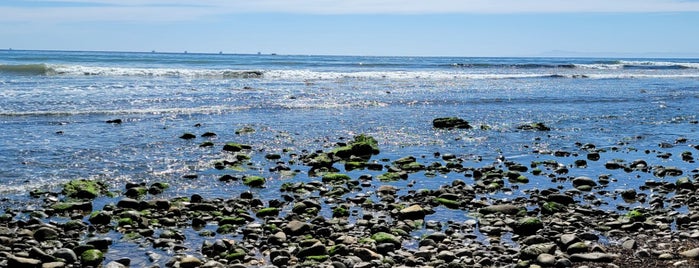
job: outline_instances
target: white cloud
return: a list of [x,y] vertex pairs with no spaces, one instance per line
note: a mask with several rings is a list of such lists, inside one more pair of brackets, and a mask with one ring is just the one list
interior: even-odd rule
[[[180,21],[193,20],[212,15],[247,13],[271,13],[328,14],[465,14],[554,13],[601,12],[636,13],[641,12],[699,12],[699,1],[667,0],[592,0],[582,1],[560,0],[292,0],[127,0],[44,0],[36,2],[30,7],[23,7],[16,4],[11,7],[0,5],[0,21]],[[37,7],[41,2],[54,2],[51,6]],[[61,6],[61,3],[73,3],[73,5]],[[75,3],[82,4],[77,7]]]

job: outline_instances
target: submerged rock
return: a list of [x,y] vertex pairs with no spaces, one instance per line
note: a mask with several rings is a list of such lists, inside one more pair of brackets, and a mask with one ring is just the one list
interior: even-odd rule
[[470,129],[472,128],[467,121],[464,120],[456,117],[447,117],[445,118],[435,118],[432,123],[434,128],[443,129],[455,129],[453,128],[462,129]]

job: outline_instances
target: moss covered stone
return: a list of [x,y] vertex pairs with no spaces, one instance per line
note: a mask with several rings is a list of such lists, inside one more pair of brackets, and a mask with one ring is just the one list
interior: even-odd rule
[[333,217],[347,217],[350,215],[350,211],[345,207],[343,206],[340,206],[333,208]]
[[443,129],[455,129],[453,128],[462,129],[471,129],[472,127],[469,123],[463,119],[456,117],[445,117],[443,118],[435,118],[432,122],[434,128]]
[[92,266],[96,267],[100,265],[104,259],[104,255],[100,250],[96,249],[89,249],[80,254],[80,256],[81,262],[83,266]]
[[228,142],[230,143],[226,143],[223,148],[224,151],[233,152],[238,152],[244,150],[248,150],[252,148],[250,145],[248,145],[232,142]]
[[354,137],[355,138],[345,146],[338,147],[332,150],[332,152],[334,155],[343,159],[347,159],[351,156],[355,156],[360,157],[367,159],[372,155],[380,153],[378,143],[373,137],[366,135],[362,134]]
[[93,199],[99,196],[101,193],[106,191],[106,187],[102,183],[91,180],[79,179],[77,180],[73,180],[65,184],[62,193],[70,198],[81,199]]
[[330,258],[329,255],[318,255],[314,256],[308,256],[307,255],[306,260],[309,260],[319,262],[323,262],[329,259]]
[[440,204],[448,208],[455,209],[457,209],[461,207],[461,202],[444,198],[436,198],[436,201]]
[[256,212],[256,216],[258,217],[275,216],[279,214],[280,210],[279,208],[272,207],[270,208],[265,208],[261,209]]
[[263,187],[266,182],[266,180],[264,177],[258,176],[247,176],[249,177],[245,177],[243,182],[244,184],[245,185],[251,187]]
[[646,215],[642,212],[638,210],[630,210],[625,216],[634,222],[642,222],[646,220]]
[[62,212],[78,210],[83,211],[92,211],[92,202],[61,202],[54,204],[50,207],[56,212],[62,213],[60,212]]
[[519,221],[515,227],[514,230],[515,233],[521,235],[533,235],[539,230],[543,228],[543,224],[541,220],[537,218],[533,217],[526,217]]
[[392,172],[388,172],[377,176],[377,179],[383,182],[397,181],[401,179],[402,179],[402,177],[400,173]]
[[344,183],[352,179],[348,176],[348,175],[340,173],[329,173],[324,175],[323,174],[322,180],[323,182],[330,183]]
[[390,243],[395,245],[400,248],[401,243],[400,239],[396,236],[392,234],[384,232],[377,232],[371,236],[371,239],[375,241],[379,244],[384,243]]
[[541,205],[541,209],[542,213],[551,215],[565,210],[565,206],[559,203],[550,201],[545,203]]
[[219,226],[228,225],[241,225],[247,223],[247,221],[245,218],[241,217],[222,217],[218,222]]

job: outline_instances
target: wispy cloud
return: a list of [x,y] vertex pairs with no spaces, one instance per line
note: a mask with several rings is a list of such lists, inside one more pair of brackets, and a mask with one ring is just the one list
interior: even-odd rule
[[599,0],[576,1],[562,0],[403,0],[247,0],[74,0],[9,0],[0,3],[0,21],[165,21],[198,19],[206,16],[247,13],[286,13],[309,14],[474,14],[549,13],[610,12],[627,13],[656,12],[699,12],[699,2],[683,0]]

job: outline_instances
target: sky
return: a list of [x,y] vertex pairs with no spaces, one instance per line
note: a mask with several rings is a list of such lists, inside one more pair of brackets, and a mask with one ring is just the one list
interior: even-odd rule
[[0,8],[0,49],[135,51],[226,53],[268,53],[310,55],[460,56],[637,56],[699,57],[699,0],[394,0],[86,0],[1,0]]

